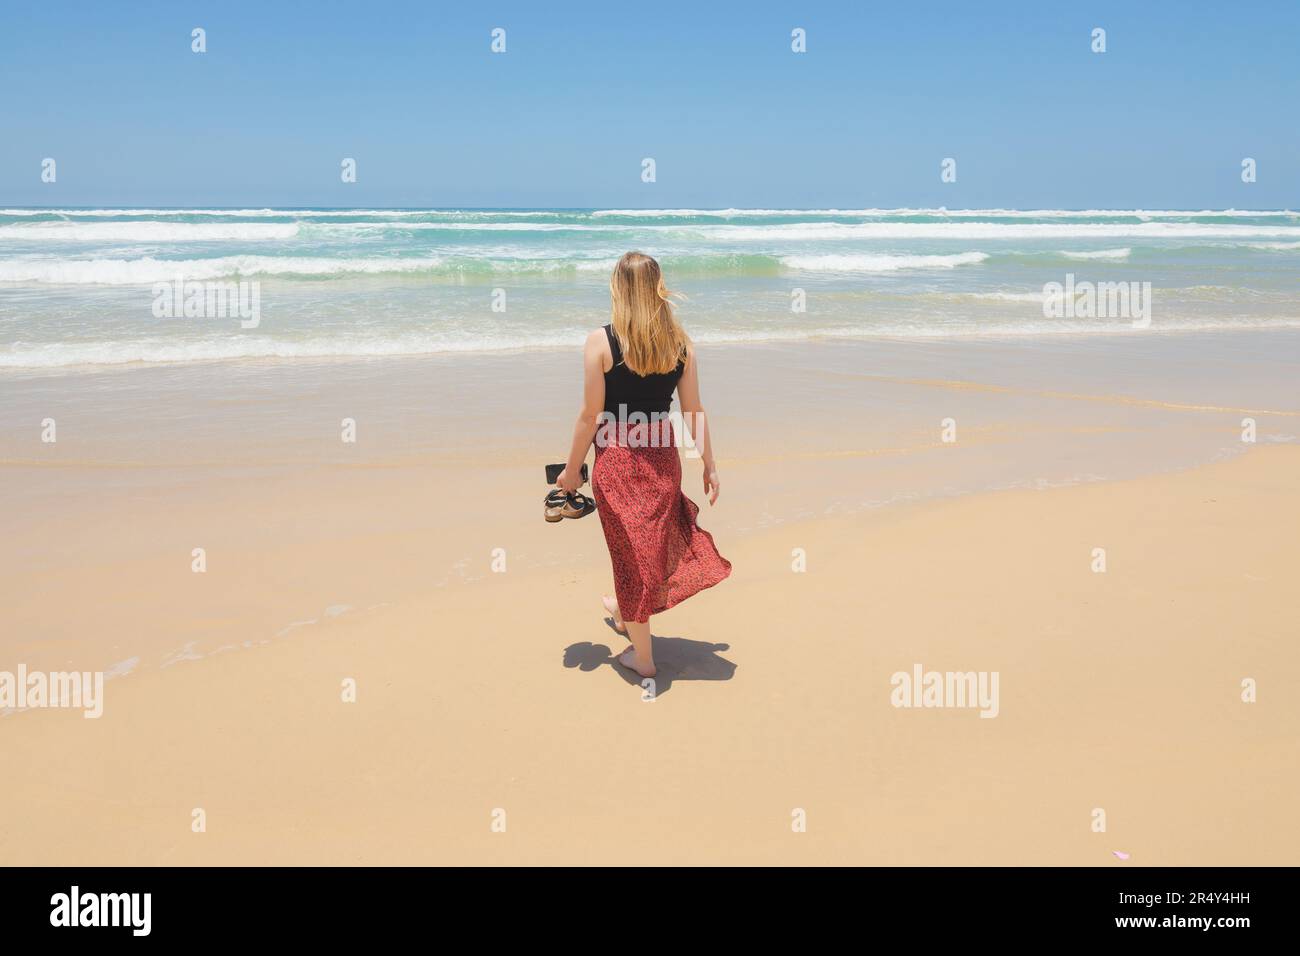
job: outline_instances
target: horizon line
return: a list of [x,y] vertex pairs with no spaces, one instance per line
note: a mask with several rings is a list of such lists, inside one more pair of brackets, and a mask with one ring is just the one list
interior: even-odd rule
[[235,205],[200,204],[174,205],[136,203],[128,205],[85,205],[65,204],[54,206],[0,204],[0,215],[9,210],[37,211],[70,210],[110,211],[145,208],[180,212],[201,209],[236,211],[248,209],[286,211],[463,212],[692,212],[711,213],[732,211],[741,212],[770,211],[800,213],[934,212],[963,213],[993,212],[1140,213],[1156,214],[1229,213],[1268,213],[1300,215],[1300,211],[1284,208],[1209,207],[1189,208],[1161,208],[1088,206],[1075,208],[1039,206],[1029,207],[1000,206],[960,207],[936,206],[859,207],[815,206],[806,207],[788,206],[665,206],[643,207],[621,206],[385,206],[378,205],[348,206],[312,205],[282,206],[247,203]]

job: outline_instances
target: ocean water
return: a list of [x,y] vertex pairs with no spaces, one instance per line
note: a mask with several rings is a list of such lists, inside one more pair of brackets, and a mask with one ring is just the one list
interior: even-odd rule
[[[831,338],[1158,334],[1171,331],[1300,327],[1300,213],[1288,211],[1066,210],[670,210],[0,209],[0,373],[39,369],[90,369],[111,365],[403,355],[574,347],[584,333],[608,320],[608,271],[621,253],[636,248],[660,258],[672,288],[684,295],[679,314],[700,342],[786,341]],[[1059,318],[1044,316],[1044,287],[1069,282],[1151,283],[1150,326],[1135,330],[1129,316]],[[187,317],[160,315],[157,302],[180,282],[239,282],[257,296],[256,325],[225,312]]]

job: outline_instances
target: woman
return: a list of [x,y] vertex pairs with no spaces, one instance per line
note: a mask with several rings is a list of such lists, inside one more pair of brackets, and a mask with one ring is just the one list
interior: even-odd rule
[[632,643],[617,660],[645,678],[656,675],[649,618],[728,577],[732,566],[718,553],[711,536],[696,525],[698,507],[681,492],[681,464],[669,412],[674,388],[678,394],[682,416],[703,462],[703,490],[712,506],[721,491],[705,414],[700,401],[697,360],[690,341],[675,316],[658,262],[643,253],[629,252],[620,259],[611,276],[612,322],[587,336],[584,359],[584,400],[574,430],[571,452],[556,485],[571,494],[581,485],[581,466],[594,439],[597,446],[592,483],[615,578],[615,596],[603,599],[619,633],[627,633]]

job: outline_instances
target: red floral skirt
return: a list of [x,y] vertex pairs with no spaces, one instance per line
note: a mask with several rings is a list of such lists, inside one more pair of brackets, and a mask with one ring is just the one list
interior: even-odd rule
[[623,425],[604,429],[607,440],[598,440],[592,485],[613,568],[616,595],[623,620],[643,622],[730,576],[731,564],[720,555],[710,534],[696,525],[699,507],[681,492],[681,462],[671,423],[665,420],[660,424]]

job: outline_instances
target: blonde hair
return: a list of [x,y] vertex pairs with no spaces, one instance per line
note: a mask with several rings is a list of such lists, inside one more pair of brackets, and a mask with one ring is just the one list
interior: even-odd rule
[[634,251],[624,254],[614,268],[610,282],[612,305],[612,326],[622,348],[624,365],[639,376],[673,371],[686,355],[689,339],[676,318],[669,297],[675,294],[667,289],[660,267],[655,258]]

